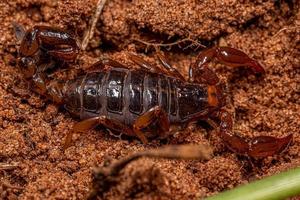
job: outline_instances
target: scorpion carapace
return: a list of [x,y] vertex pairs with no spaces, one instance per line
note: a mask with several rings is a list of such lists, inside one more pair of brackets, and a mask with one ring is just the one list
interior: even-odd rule
[[[186,81],[180,73],[168,63],[161,52],[156,51],[162,66],[151,65],[137,55],[132,54],[128,55],[132,61],[139,65],[140,69],[133,69],[109,58],[100,59],[92,68],[97,68],[99,72],[93,72],[66,82],[51,80],[44,69],[58,65],[62,61],[74,61],[79,49],[73,36],[62,30],[41,26],[36,26],[24,34],[19,53],[19,66],[27,80],[31,81],[33,89],[40,94],[46,96],[55,102],[64,105],[69,112],[79,117],[83,120],[74,125],[73,132],[85,132],[99,125],[103,125],[112,131],[121,133],[130,136],[136,136],[146,143],[148,138],[155,136],[167,137],[169,132],[170,124],[184,124],[197,120],[218,119],[220,126],[219,134],[228,148],[238,154],[259,158],[282,152],[290,143],[292,139],[292,134],[282,138],[267,136],[260,136],[247,140],[233,134],[233,127],[232,114],[225,110],[226,100],[222,84],[215,73],[207,67],[208,62],[214,59],[231,67],[248,66],[256,73],[264,73],[263,67],[240,50],[228,47],[215,47],[204,50],[199,54],[196,62],[189,69],[189,81]],[[70,144],[72,134],[67,134],[66,145]]]

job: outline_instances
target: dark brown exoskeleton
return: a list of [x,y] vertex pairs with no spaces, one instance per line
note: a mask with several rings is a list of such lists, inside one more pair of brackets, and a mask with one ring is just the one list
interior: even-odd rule
[[[90,73],[64,83],[49,78],[44,70],[59,64],[62,61],[74,61],[79,49],[73,35],[61,30],[43,26],[36,26],[24,34],[19,52],[19,66],[26,79],[31,82],[34,90],[59,104],[64,104],[67,110],[81,119],[72,129],[76,132],[85,132],[98,125],[102,125],[113,131],[137,137],[146,143],[148,138],[155,136],[166,137],[169,131],[170,124],[185,124],[192,121],[211,119],[218,119],[220,128],[219,133],[228,148],[238,154],[247,155],[255,158],[259,158],[282,152],[290,143],[292,139],[292,134],[282,138],[277,138],[269,136],[260,136],[246,140],[232,133],[233,126],[232,115],[224,109],[226,104],[223,86],[214,72],[207,67],[208,62],[215,58],[222,63],[232,67],[248,66],[256,73],[264,73],[263,67],[240,50],[228,47],[215,47],[204,50],[198,56],[197,60],[189,69],[189,82],[174,68],[167,63],[163,55],[158,51],[158,56],[162,66],[153,66],[136,55],[129,55],[132,61],[139,65],[140,69],[132,69],[118,62],[108,58],[102,59],[92,66],[100,71]],[[71,132],[67,137],[67,145],[71,142]]]

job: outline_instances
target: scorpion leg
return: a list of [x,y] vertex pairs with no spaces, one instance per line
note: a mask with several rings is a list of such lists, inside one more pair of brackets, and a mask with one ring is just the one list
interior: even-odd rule
[[70,145],[72,141],[72,137],[73,133],[84,132],[86,132],[94,128],[99,125],[102,125],[111,130],[113,130],[124,134],[130,136],[135,136],[135,134],[133,130],[129,127],[116,120],[115,120],[103,115],[104,116],[99,116],[87,119],[86,119],[75,124],[72,129],[67,135],[64,144],[64,149],[68,148]]
[[[104,70],[104,71],[108,69],[110,67],[112,67],[124,69],[128,69],[128,67],[127,67],[121,63],[118,62],[110,58],[108,58],[102,57],[104,58],[100,58],[100,60],[93,64],[90,68],[92,68],[93,70],[93,68],[97,69],[97,67],[100,71]],[[107,68],[105,67],[108,66]]]
[[33,84],[33,90],[39,94],[42,95],[46,96],[49,99],[58,104],[62,104],[64,101],[63,99],[64,97],[63,93],[64,83],[63,81],[51,80],[47,80],[45,74],[41,73],[37,73],[33,76],[32,80]]
[[138,65],[143,69],[147,71],[151,71],[153,73],[160,73],[160,74],[165,72],[166,71],[161,69],[155,65],[153,65],[146,61],[142,58],[141,57],[134,54],[128,54],[128,55],[130,59],[131,60]]
[[[201,52],[198,56],[197,61],[190,67],[189,72],[189,81],[191,82],[198,81],[196,82],[206,83],[210,85],[214,85],[218,83],[219,79],[207,66],[208,62],[215,58],[221,63],[233,67],[246,66],[250,67],[256,73],[263,73],[265,72],[262,66],[256,61],[252,59],[246,54],[240,50],[229,47],[214,47],[205,50]],[[201,74],[201,76],[197,75]]]
[[[144,115],[139,116],[133,125],[133,129],[135,133],[142,141],[143,143],[147,143],[146,137],[144,136],[146,132],[154,133],[160,135],[158,136],[164,137],[167,132],[169,132],[170,125],[169,120],[166,113],[161,107],[157,106],[155,106],[143,114]],[[144,139],[141,139],[141,135],[143,135]]]
[[283,151],[288,147],[292,140],[292,136],[291,134],[287,136],[282,138],[278,138],[269,136],[260,136],[252,138],[248,143],[242,138],[238,136],[233,134],[232,130],[233,128],[232,115],[225,110],[221,110],[218,114],[221,122],[220,125],[220,135],[223,140],[228,148],[234,152],[238,154],[245,155],[255,158],[261,158],[274,155],[274,154],[279,153]]
[[185,81],[185,79],[179,71],[169,64],[164,54],[156,47],[155,46],[156,52],[156,54],[159,60],[164,68],[163,69],[167,72],[165,73],[171,76],[179,79],[183,81]]
[[37,72],[39,73],[34,74],[32,78],[33,84],[33,90],[39,94],[44,95],[45,95],[47,91],[46,84],[46,79],[45,74],[41,73]]

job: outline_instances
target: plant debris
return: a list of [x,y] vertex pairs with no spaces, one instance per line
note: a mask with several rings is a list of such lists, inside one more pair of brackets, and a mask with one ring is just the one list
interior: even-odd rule
[[117,182],[117,179],[121,170],[126,167],[129,163],[142,157],[158,158],[171,159],[188,159],[207,160],[211,158],[212,154],[212,150],[209,146],[205,145],[175,145],[169,146],[161,147],[157,149],[153,149],[145,150],[141,152],[134,153],[111,163],[107,163],[103,166],[95,169],[93,174],[93,187],[88,199],[94,199],[98,195],[102,196],[104,192],[106,192],[113,184]]

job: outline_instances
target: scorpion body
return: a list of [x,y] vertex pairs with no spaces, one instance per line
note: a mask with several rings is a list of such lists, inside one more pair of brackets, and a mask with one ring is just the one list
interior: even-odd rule
[[102,58],[91,67],[98,68],[99,72],[93,72],[66,82],[52,80],[45,71],[50,68],[59,67],[62,61],[69,62],[75,60],[79,50],[76,40],[72,35],[63,30],[42,26],[35,26],[34,28],[23,33],[19,54],[18,65],[25,78],[29,81],[36,92],[47,97],[56,103],[64,105],[69,112],[83,120],[74,125],[73,130],[67,136],[65,146],[69,146],[72,136],[72,132],[85,132],[98,125],[102,125],[115,132],[137,137],[146,143],[149,138],[156,136],[163,138],[169,136],[171,124],[179,125],[198,120],[213,120],[219,123],[219,134],[228,148],[238,154],[259,158],[282,152],[290,143],[292,139],[292,134],[282,138],[267,136],[260,136],[250,139],[245,139],[233,134],[233,125],[232,114],[225,109],[226,103],[226,97],[224,87],[214,72],[207,67],[208,62],[215,58],[220,62],[232,67],[248,66],[256,73],[264,73],[263,67],[257,62],[241,51],[230,47],[215,47],[204,50],[198,55],[197,60],[190,68],[188,81],[174,68],[168,63],[161,52],[157,50],[157,54],[162,66],[153,66],[138,56],[133,54],[128,55],[130,59],[138,65],[140,69],[133,69],[109,58]]
[[92,117],[105,115],[115,119],[127,125],[132,125],[137,118],[147,111],[156,106],[161,107],[166,113],[170,123],[182,123],[187,121],[199,113],[206,113],[209,106],[208,95],[208,89],[207,85],[195,84],[187,83],[175,78],[145,71],[146,70],[132,70],[113,68],[106,72],[93,72],[66,83],[65,89],[66,109],[82,119],[92,118]]

